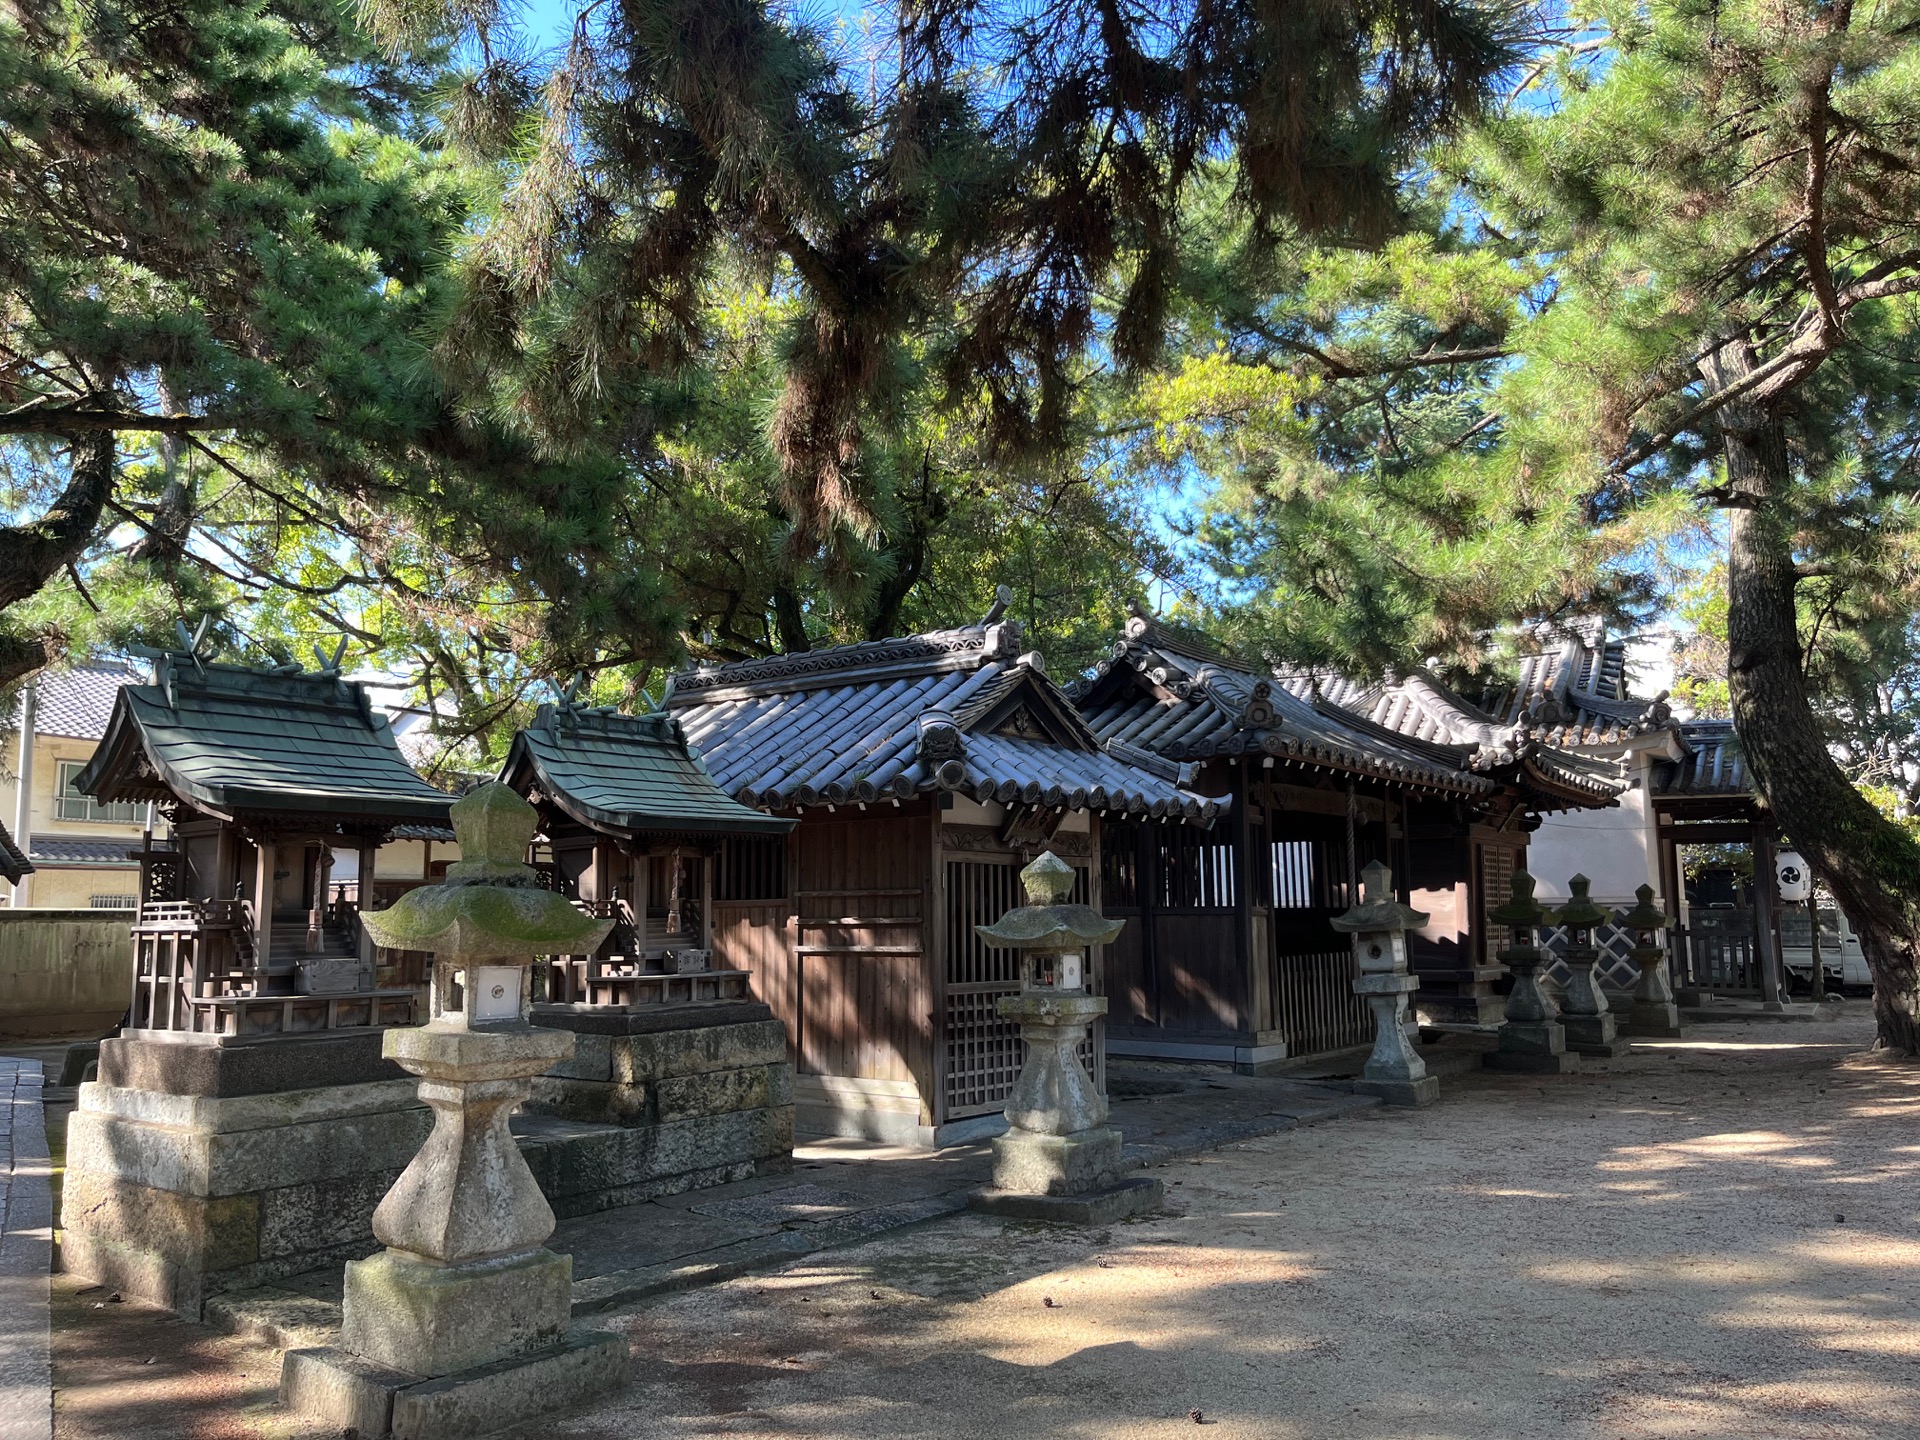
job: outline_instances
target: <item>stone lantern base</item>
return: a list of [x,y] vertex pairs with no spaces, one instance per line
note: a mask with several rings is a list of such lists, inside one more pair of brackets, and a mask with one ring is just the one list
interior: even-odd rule
[[1580,1070],[1580,1055],[1567,1051],[1565,1031],[1557,1020],[1527,1021],[1509,1021],[1499,1027],[1497,1048],[1483,1055],[1484,1067],[1499,1071],[1529,1073],[1570,1073]]
[[1597,1014],[1562,1014],[1561,1021],[1568,1049],[1581,1055],[1597,1058],[1618,1058],[1631,1053],[1631,1042],[1618,1037],[1616,1018],[1610,1011]]

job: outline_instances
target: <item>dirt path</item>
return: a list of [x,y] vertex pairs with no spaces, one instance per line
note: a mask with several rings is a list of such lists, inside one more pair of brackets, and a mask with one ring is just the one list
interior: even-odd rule
[[1698,1028],[1692,1038],[1572,1079],[1474,1076],[1450,1083],[1447,1102],[1425,1113],[1383,1112],[1251,1143],[1164,1171],[1182,1214],[1080,1236],[970,1217],[603,1318],[633,1340],[635,1385],[615,1403],[524,1429],[523,1436],[1160,1436],[1201,1433],[1311,1440],[1451,1440],[1455,1437],[1725,1437],[1920,1437],[1920,1072],[1863,1054],[1871,1026],[1857,1003],[1837,1024]]
[[[1286,1440],[1599,1440],[1920,1437],[1920,1070],[1862,1053],[1872,1034],[1862,1004],[1836,1024],[1699,1028],[1693,1038],[1573,1079],[1479,1076],[1449,1082],[1444,1104],[1428,1112],[1378,1112],[1249,1143],[1162,1171],[1181,1213],[1085,1235],[967,1217],[601,1318],[633,1339],[635,1384],[614,1402],[587,1413],[565,1411],[519,1432],[520,1440],[739,1435],[782,1437],[1260,1436]],[[56,1440],[318,1440],[322,1434],[274,1408],[275,1354],[56,1282]]]

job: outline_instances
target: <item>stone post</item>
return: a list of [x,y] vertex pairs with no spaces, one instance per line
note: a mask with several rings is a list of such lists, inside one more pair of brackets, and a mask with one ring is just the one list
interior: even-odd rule
[[1643,884],[1636,890],[1637,905],[1623,916],[1623,923],[1635,932],[1637,943],[1631,954],[1640,971],[1627,1020],[1621,1029],[1628,1035],[1675,1038],[1685,1033],[1667,974],[1665,949],[1661,939],[1670,921],[1659,907],[1652,886]]
[[530,1092],[531,1080],[574,1052],[572,1033],[527,1024],[527,969],[535,956],[596,948],[612,922],[593,920],[538,884],[523,860],[536,823],[535,810],[506,786],[482,785],[452,807],[463,860],[450,868],[444,884],[410,891],[393,908],[364,916],[379,945],[434,954],[431,1018],[425,1026],[388,1031],[383,1053],[420,1079],[419,1095],[434,1112],[434,1130],[375,1211],[372,1230],[387,1250],[346,1266],[340,1349],[290,1352],[283,1363],[283,1401],[371,1439],[389,1434],[409,1440],[478,1436],[615,1387],[625,1379],[626,1346],[617,1335],[571,1329],[571,1259],[544,1248],[555,1217],[509,1133],[509,1116]]
[[1428,1074],[1424,1061],[1409,1039],[1405,1022],[1413,993],[1419,989],[1419,978],[1410,973],[1405,931],[1425,924],[1429,916],[1399,903],[1393,896],[1391,870],[1374,860],[1362,870],[1362,901],[1331,921],[1333,929],[1352,934],[1356,968],[1353,990],[1366,1000],[1374,1015],[1376,1034],[1374,1048],[1353,1088],[1357,1092],[1377,1095],[1390,1104],[1420,1106],[1438,1099],[1438,1078]]
[[1607,922],[1610,915],[1591,899],[1589,878],[1578,873],[1568,881],[1570,899],[1553,914],[1552,921],[1567,930],[1569,944],[1564,958],[1570,972],[1561,1018],[1568,1048],[1584,1056],[1616,1058],[1630,1053],[1630,1043],[1617,1037],[1616,1020],[1598,977],[1600,951],[1595,941],[1596,927]]
[[1077,1054],[1093,1022],[1107,1011],[1107,999],[1087,992],[1086,947],[1111,942],[1125,922],[1107,920],[1088,906],[1064,903],[1075,881],[1072,867],[1048,851],[1020,872],[1029,904],[1010,910],[996,925],[975,927],[984,940],[1021,951],[1022,990],[997,1002],[998,1015],[1019,1023],[1028,1054],[1005,1107],[1009,1130],[994,1140],[994,1185],[969,1197],[973,1208],[1012,1217],[1101,1224],[1158,1207],[1164,1196],[1160,1180],[1144,1177],[1122,1178],[1122,1132],[1105,1124],[1109,1106]]
[[1505,1021],[1498,1030],[1498,1047],[1483,1057],[1486,1068],[1527,1073],[1560,1073],[1578,1070],[1579,1055],[1567,1053],[1566,1040],[1555,1005],[1540,988],[1538,973],[1548,958],[1535,941],[1536,931],[1548,921],[1547,913],[1534,897],[1534,878],[1523,870],[1513,874],[1511,899],[1487,915],[1490,920],[1510,927],[1511,943],[1499,955],[1513,975],[1513,986],[1505,1005]]

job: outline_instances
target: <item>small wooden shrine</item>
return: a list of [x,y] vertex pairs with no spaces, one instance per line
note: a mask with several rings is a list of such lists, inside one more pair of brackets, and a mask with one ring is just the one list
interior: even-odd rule
[[1148,824],[1109,826],[1104,855],[1106,912],[1134,920],[1111,953],[1110,1052],[1223,1062],[1254,1069],[1290,1057],[1364,1045],[1373,1040],[1373,1017],[1353,991],[1350,947],[1330,922],[1358,900],[1359,871],[1372,860],[1388,865],[1413,905],[1432,916],[1425,930],[1410,935],[1420,1012],[1434,1019],[1480,1021],[1496,1015],[1499,935],[1485,914],[1500,903],[1540,810],[1611,805],[1619,787],[1609,768],[1556,752],[1515,730],[1413,732],[1376,720],[1368,687],[1345,686],[1343,704],[1328,693],[1334,677],[1274,674],[1230,657],[1203,637],[1138,615],[1090,680],[1076,687],[1076,701],[1091,730],[1110,745],[1127,744],[1181,767],[1195,789],[1234,800],[1232,821],[1205,835]]
[[591,956],[556,956],[546,966],[538,1013],[545,1017],[559,1007],[623,1007],[751,998],[747,971],[713,966],[713,906],[717,871],[724,856],[737,866],[748,856],[784,862],[784,839],[797,822],[748,808],[727,797],[690,753],[679,720],[667,714],[624,715],[608,710],[542,706],[532,726],[517,735],[499,778],[533,802],[541,818],[544,854],[554,885],[595,917],[615,922],[607,941]]
[[996,1001],[1020,988],[1016,952],[992,947],[975,933],[1019,901],[1018,870],[1049,848],[1077,870],[1076,902],[1099,905],[1101,828],[1116,820],[1153,818],[1204,830],[1228,805],[1180,786],[1177,767],[1095,737],[1022,638],[1003,601],[978,625],[691,670],[675,676],[666,701],[723,791],[741,803],[800,821],[787,839],[736,837],[724,842],[713,888],[711,931],[716,963],[747,970],[792,1037],[799,1128],[935,1145],[997,1130],[1023,1055],[1016,1026],[996,1015]]
[[76,785],[102,802],[156,801],[171,821],[172,844],[140,850],[140,890],[133,926],[135,980],[127,1032],[214,1042],[412,1023],[418,991],[412,984],[379,984],[372,948],[362,941],[355,905],[329,902],[329,869],[335,849],[355,850],[359,858],[359,894],[369,893],[374,851],[401,825],[444,827],[451,799],[410,770],[364,686],[344,679],[337,669],[262,668],[213,663],[188,652],[158,655],[154,684],[122,687],[101,743]]

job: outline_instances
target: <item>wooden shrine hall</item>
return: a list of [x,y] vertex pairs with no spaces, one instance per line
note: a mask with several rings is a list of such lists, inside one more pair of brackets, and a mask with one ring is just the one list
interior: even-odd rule
[[713,907],[717,868],[728,867],[722,885],[733,888],[740,867],[785,866],[785,838],[797,822],[743,806],[724,794],[690,753],[679,721],[664,713],[632,715],[565,705],[545,705],[531,726],[516,736],[499,778],[535,803],[554,884],[593,916],[616,921],[608,939],[593,956],[555,956],[544,969],[545,992],[537,992],[536,1013],[543,1023],[561,1023],[569,1010],[752,999],[747,972],[713,965]]
[[272,1035],[303,1034],[413,1023],[419,991],[412,983],[380,983],[373,950],[362,942],[356,906],[328,903],[328,871],[334,849],[358,851],[360,894],[368,893],[374,853],[398,826],[445,827],[452,797],[432,788],[408,766],[365,688],[332,670],[241,667],[172,652],[157,657],[155,683],[122,687],[97,752],[75,783],[100,802],[157,801],[171,822],[172,846],[139,850],[140,888],[133,926],[134,976],[128,1032],[220,1042]]
[[1074,698],[1095,734],[1180,764],[1194,789],[1233,799],[1232,819],[1204,836],[1151,824],[1109,825],[1103,856],[1107,912],[1136,920],[1110,950],[1109,1052],[1211,1061],[1252,1068],[1371,1042],[1372,1016],[1352,993],[1350,949],[1329,922],[1353,902],[1359,870],[1372,859],[1390,866],[1405,898],[1432,917],[1426,929],[1409,937],[1422,1016],[1476,1022],[1498,1018],[1496,953],[1504,938],[1485,916],[1502,902],[1541,810],[1611,805],[1619,787],[1612,768],[1555,751],[1518,732],[1410,734],[1369,717],[1376,697],[1366,686],[1347,686],[1353,705],[1334,702],[1317,676],[1274,676],[1231,658],[1203,637],[1139,615]]
[[748,970],[792,1038],[798,1128],[924,1144],[946,1144],[995,1130],[1023,1056],[1016,1028],[996,1015],[995,1001],[1018,988],[1016,952],[988,947],[974,931],[1020,901],[1018,869],[1048,847],[1079,871],[1078,898],[1099,906],[1101,829],[1116,820],[1149,818],[1204,829],[1227,805],[1179,786],[1176,766],[1099,742],[1021,639],[1002,602],[978,625],[681,672],[665,699],[721,788],[739,802],[800,820],[786,841],[729,840],[713,888],[712,933],[716,963]]

